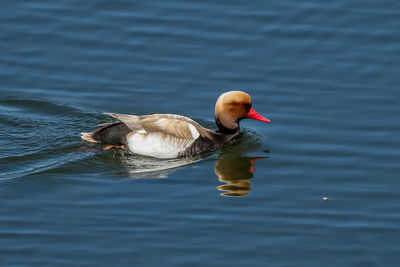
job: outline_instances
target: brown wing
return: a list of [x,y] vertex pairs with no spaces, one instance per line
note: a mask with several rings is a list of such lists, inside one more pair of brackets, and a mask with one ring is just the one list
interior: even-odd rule
[[160,132],[167,135],[173,136],[177,138],[191,140],[198,138],[198,134],[204,136],[208,136],[207,132],[204,128],[194,121],[189,118],[183,116],[170,114],[156,114],[139,116],[133,115],[116,114],[110,113],[105,113],[116,118],[122,122],[126,125],[131,129],[136,132],[143,130],[148,133],[156,132]]

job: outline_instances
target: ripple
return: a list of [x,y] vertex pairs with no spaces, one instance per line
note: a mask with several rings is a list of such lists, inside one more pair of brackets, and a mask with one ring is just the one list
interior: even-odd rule
[[[33,174],[35,174],[54,169],[71,162],[81,160],[88,156],[83,154],[82,155],[70,154],[80,146],[80,141],[77,137],[79,128],[83,128],[85,119],[87,116],[87,110],[74,108],[68,105],[57,103],[42,99],[8,98],[6,99],[0,99],[0,118],[2,118],[0,124],[3,130],[0,134],[1,140],[1,144],[7,141],[7,145],[4,150],[0,153],[0,163],[5,165],[0,176],[0,180],[7,180],[24,177]],[[94,114],[92,120],[96,120]]]

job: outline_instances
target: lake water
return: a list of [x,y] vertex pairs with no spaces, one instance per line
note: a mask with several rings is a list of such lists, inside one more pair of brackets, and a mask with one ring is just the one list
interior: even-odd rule
[[[286,1],[150,1],[139,3],[125,1],[16,1],[3,4],[0,13],[0,202],[0,266],[400,266],[400,146],[400,2],[395,0],[373,1]],[[80,140],[80,132],[96,130],[97,124],[111,120],[103,112],[139,114],[171,113],[189,116],[207,127],[216,127],[213,121],[215,101],[223,91],[244,90],[252,95],[255,109],[273,121],[270,125],[251,120],[242,121],[241,126],[245,133],[239,143],[199,158],[178,160],[157,160],[113,150],[106,151]]]

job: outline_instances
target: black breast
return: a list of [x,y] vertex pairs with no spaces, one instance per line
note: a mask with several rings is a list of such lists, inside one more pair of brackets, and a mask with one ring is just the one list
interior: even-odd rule
[[206,152],[215,150],[220,148],[228,144],[235,142],[239,139],[242,134],[240,132],[238,128],[234,134],[226,134],[215,132],[210,132],[211,139],[206,137],[200,136],[185,150],[177,155],[179,157],[188,157],[197,155]]

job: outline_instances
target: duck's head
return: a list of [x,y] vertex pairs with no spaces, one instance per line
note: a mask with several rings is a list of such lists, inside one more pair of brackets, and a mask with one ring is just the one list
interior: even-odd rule
[[216,103],[215,110],[215,120],[220,132],[228,133],[231,132],[235,132],[239,127],[239,121],[246,118],[249,118],[265,122],[270,123],[270,120],[262,116],[255,111],[252,107],[252,101],[251,97],[247,93],[240,91],[231,91],[222,94],[218,99]]

